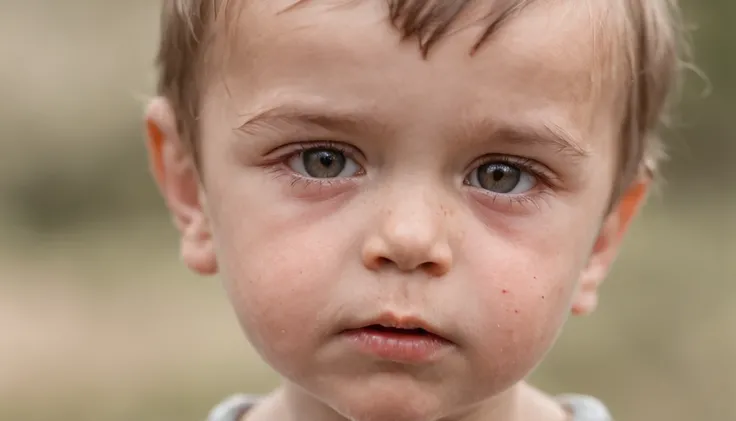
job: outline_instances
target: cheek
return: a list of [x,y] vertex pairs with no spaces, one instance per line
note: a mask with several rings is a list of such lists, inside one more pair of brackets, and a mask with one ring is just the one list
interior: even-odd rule
[[349,246],[345,232],[333,229],[319,211],[307,214],[282,202],[275,205],[277,198],[269,198],[269,192],[247,184],[229,192],[240,190],[242,194],[224,194],[211,202],[218,206],[210,209],[219,265],[227,293],[245,333],[256,350],[275,368],[286,376],[299,375],[294,371],[306,364],[298,359],[317,347],[329,327],[328,314],[334,314],[335,289],[343,271],[341,256]]
[[554,342],[568,314],[571,301],[579,275],[587,260],[591,241],[590,227],[579,224],[572,230],[572,225],[560,224],[556,227],[547,224],[543,230],[531,225],[493,235],[486,234],[468,240],[474,244],[467,253],[469,273],[467,279],[471,280],[473,293],[467,307],[478,318],[477,325],[486,327],[483,331],[472,333],[477,339],[477,358],[485,358],[489,355],[499,356],[491,369],[509,376],[509,381],[513,381],[533,368]]
[[321,255],[314,254],[306,236],[290,235],[288,241],[283,241],[278,233],[266,237],[254,236],[252,232],[229,231],[225,230],[219,238],[218,260],[222,269],[225,288],[242,326],[252,344],[266,360],[287,374],[290,370],[281,364],[296,357],[315,346],[312,342],[321,335],[324,327],[322,314],[329,310],[331,290],[330,280],[337,278],[334,267]]

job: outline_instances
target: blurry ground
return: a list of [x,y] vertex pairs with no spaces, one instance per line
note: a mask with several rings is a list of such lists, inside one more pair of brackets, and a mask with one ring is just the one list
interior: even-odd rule
[[[210,406],[230,392],[267,392],[278,381],[247,347],[215,279],[195,279],[178,264],[175,238],[146,173],[138,119],[145,94],[151,92],[156,19],[155,2],[98,0],[0,0],[0,225],[0,420],[109,421],[202,420]],[[608,402],[619,420],[676,421],[736,421],[736,361],[736,173],[732,165],[736,150],[736,131],[732,126],[733,96],[727,93],[735,56],[720,51],[710,73],[716,93],[707,106],[691,105],[690,125],[670,140],[678,167],[671,168],[663,200],[655,198],[634,229],[612,278],[605,285],[601,310],[589,319],[573,320],[553,352],[533,378],[549,392],[594,393]],[[709,51],[728,43],[717,31],[727,10],[736,10],[735,2],[713,0],[698,15],[704,29],[699,35]]]

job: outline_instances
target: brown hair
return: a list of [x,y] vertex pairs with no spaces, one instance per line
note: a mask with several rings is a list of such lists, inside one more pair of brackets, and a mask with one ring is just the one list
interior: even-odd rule
[[[680,13],[676,0],[618,0],[626,22],[623,39],[626,79],[628,88],[625,114],[621,129],[622,139],[619,178],[613,192],[615,198],[643,171],[653,174],[663,156],[663,144],[656,131],[666,114],[667,101],[677,82],[683,49]],[[176,115],[179,134],[197,159],[198,121],[204,56],[213,25],[228,7],[229,0],[164,0],[163,4],[160,48],[157,63],[160,70],[157,92],[169,100]],[[416,39],[424,56],[447,32],[451,25],[475,0],[387,0],[389,8],[389,18],[403,37]],[[502,25],[534,0],[496,0],[485,31],[472,48],[472,54]],[[298,0],[293,7],[306,1]]]

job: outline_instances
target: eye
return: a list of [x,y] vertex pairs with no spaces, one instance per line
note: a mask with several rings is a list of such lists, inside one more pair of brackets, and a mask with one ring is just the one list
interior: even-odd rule
[[523,194],[534,188],[537,184],[537,180],[534,174],[517,166],[508,163],[500,162],[492,162],[483,165],[472,171],[467,180],[467,184],[479,188],[498,194]]
[[338,150],[329,148],[312,148],[304,150],[290,158],[287,165],[294,171],[306,177],[318,179],[325,179],[343,177],[352,177],[357,175],[361,170],[360,166],[352,159],[348,157],[342,152]]

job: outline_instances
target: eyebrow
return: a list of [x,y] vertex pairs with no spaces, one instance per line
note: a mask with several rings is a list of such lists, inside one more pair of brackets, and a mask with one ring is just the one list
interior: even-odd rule
[[560,153],[576,159],[583,159],[590,156],[590,152],[580,145],[581,142],[576,139],[571,133],[558,124],[548,122],[539,124],[524,124],[502,123],[493,125],[492,138],[512,144],[516,144],[524,146],[538,146],[550,148],[554,148],[556,153]]
[[283,125],[290,126],[313,126],[329,131],[348,133],[382,130],[387,128],[385,123],[366,113],[342,110],[327,110],[319,111],[291,105],[282,105],[249,115],[245,122],[238,126],[235,130],[252,136],[255,130],[265,127],[271,127]]
[[[306,127],[315,127],[332,132],[351,133],[389,131],[388,127],[385,123],[368,113],[357,112],[350,110],[316,110],[294,105],[280,105],[248,116],[247,120],[234,129],[247,135],[255,135],[259,129],[279,126]],[[533,124],[526,123],[494,122],[490,124],[490,136],[483,137],[487,142],[489,138],[496,142],[503,142],[515,145],[533,147],[542,147],[554,149],[555,153],[560,153],[575,159],[583,159],[589,157],[590,152],[581,146],[579,141],[559,124],[550,122]]]

